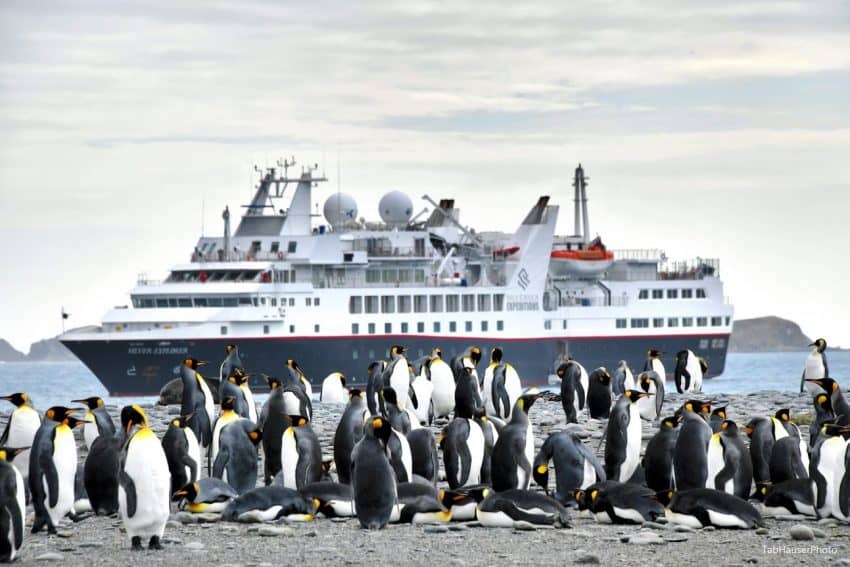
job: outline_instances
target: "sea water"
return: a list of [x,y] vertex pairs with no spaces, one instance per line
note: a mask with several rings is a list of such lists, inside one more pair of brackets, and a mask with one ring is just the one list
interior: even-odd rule
[[[0,396],[20,392],[28,392],[36,407],[43,410],[52,405],[72,405],[71,400],[100,395],[109,405],[125,405],[133,403],[150,404],[155,403],[156,397],[109,397],[105,388],[83,364],[78,362],[21,362],[0,364]],[[807,352],[785,352],[781,353],[729,353],[724,374],[705,380],[702,391],[709,394],[726,393],[746,393],[762,391],[776,391],[789,392],[798,391],[803,367],[807,356]],[[841,383],[844,389],[850,387],[850,351],[834,352],[827,351],[830,375]],[[673,382],[668,382],[667,388],[674,390]],[[317,394],[321,385],[314,385],[314,390]],[[262,402],[266,396],[259,395],[257,401]]]

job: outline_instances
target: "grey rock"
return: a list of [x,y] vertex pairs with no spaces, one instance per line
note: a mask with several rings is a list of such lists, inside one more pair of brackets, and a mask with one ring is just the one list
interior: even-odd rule
[[197,524],[199,521],[198,515],[187,512],[179,512],[175,517],[176,520],[182,524]]
[[789,530],[789,534],[793,540],[806,541],[813,540],[815,537],[815,535],[811,528],[807,526],[800,524],[792,526]]
[[810,527],[816,538],[827,538],[828,534],[823,530],[819,528],[815,527]]
[[513,529],[521,531],[536,531],[538,527],[529,522],[525,521],[515,521],[513,524]]
[[96,548],[101,547],[104,545],[102,543],[90,541],[79,542],[78,547],[83,548]]
[[450,529],[446,526],[439,525],[435,526],[426,526],[423,530],[424,533],[432,534],[447,533]]
[[661,524],[651,521],[647,521],[642,524],[642,527],[650,529],[662,530],[666,530],[667,526],[663,524]]
[[48,552],[35,557],[35,561],[63,561],[64,557],[61,553],[53,552]]
[[168,520],[166,524],[166,528],[171,529],[175,529],[179,528],[182,524],[177,520]]
[[453,523],[448,526],[449,531],[459,532],[468,531],[468,527],[466,525],[458,523]]
[[769,532],[770,531],[766,528],[759,528],[756,530],[756,534],[759,535],[767,535]]
[[596,565],[601,564],[601,560],[599,556],[591,553],[582,553],[577,556],[574,560],[574,564],[587,564]]
[[264,526],[266,525],[258,527],[257,534],[260,536],[266,537],[289,536],[293,535],[293,529],[288,527],[282,526]]
[[666,544],[667,542],[657,534],[650,531],[646,531],[627,537],[626,541],[632,545],[653,545]]
[[193,541],[193,542],[186,543],[185,548],[192,551],[201,551],[205,549],[205,545],[202,542],[198,541]]
[[197,517],[197,523],[215,523],[219,522],[221,518],[220,514],[212,513],[201,513],[193,515]]
[[702,528],[703,531],[708,532],[716,531],[716,527],[712,525],[710,525]]
[[672,543],[685,542],[689,540],[689,538],[682,534],[671,534],[663,536],[663,539],[668,542]]
[[695,529],[689,526],[682,524],[677,524],[674,528],[675,533],[676,532],[685,533],[694,533]]
[[817,524],[822,527],[833,527],[838,526],[838,522],[836,519],[832,518],[823,518],[819,520],[818,519]]
[[798,514],[784,515],[781,514],[774,516],[774,519],[778,521],[803,521],[807,519],[806,516]]

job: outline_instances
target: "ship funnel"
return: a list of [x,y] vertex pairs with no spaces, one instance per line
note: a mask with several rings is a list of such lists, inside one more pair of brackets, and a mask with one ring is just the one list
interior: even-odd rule
[[228,261],[231,259],[230,244],[230,218],[229,207],[226,207],[222,215],[224,222],[224,261]]
[[580,163],[575,171],[573,186],[575,190],[574,195],[574,210],[575,228],[574,232],[576,236],[581,236],[584,244],[588,244],[590,234],[588,217],[586,188],[588,180]]

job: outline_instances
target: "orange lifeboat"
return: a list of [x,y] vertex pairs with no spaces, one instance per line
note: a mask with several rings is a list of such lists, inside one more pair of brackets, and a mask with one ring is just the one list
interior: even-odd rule
[[601,239],[597,238],[592,241],[587,248],[570,250],[553,250],[550,255],[550,271],[557,276],[591,276],[600,274],[609,268],[614,260],[614,254],[602,244]]

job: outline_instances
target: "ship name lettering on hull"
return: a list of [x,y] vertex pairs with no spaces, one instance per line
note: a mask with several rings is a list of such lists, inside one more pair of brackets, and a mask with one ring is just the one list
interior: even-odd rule
[[506,298],[506,311],[540,311],[539,302],[539,297],[535,295],[508,295]]

